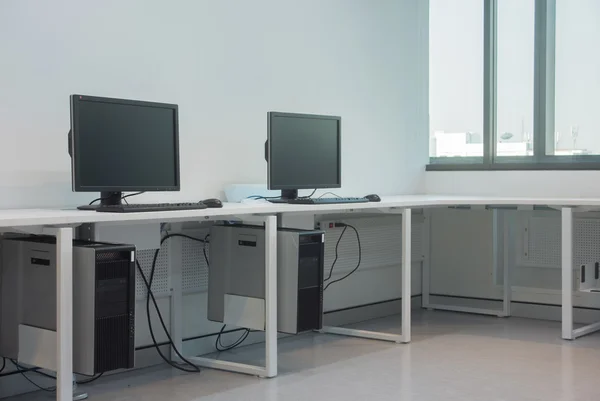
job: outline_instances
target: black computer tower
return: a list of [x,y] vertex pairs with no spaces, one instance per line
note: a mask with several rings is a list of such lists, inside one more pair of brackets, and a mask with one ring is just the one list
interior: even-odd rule
[[[135,335],[135,246],[129,245],[113,244],[73,240],[73,365],[75,373],[92,375],[117,369],[134,367]],[[56,331],[56,246],[55,237],[35,237],[7,239],[2,240],[1,290],[0,355],[18,360],[19,348],[19,326],[23,325],[52,331]]]
[[[265,314],[265,231],[263,226],[239,225],[214,225],[210,232],[210,256],[208,292],[208,320],[260,330],[264,330]],[[323,302],[324,232],[316,230],[306,230],[286,228],[277,228],[277,305],[278,332],[293,334],[322,328]]]

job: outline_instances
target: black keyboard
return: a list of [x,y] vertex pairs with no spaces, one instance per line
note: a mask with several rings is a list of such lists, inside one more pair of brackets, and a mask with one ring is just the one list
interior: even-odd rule
[[95,210],[98,212],[127,213],[142,212],[167,211],[188,210],[205,209],[208,207],[203,203],[158,203],[156,204],[133,204],[111,205],[100,206]]
[[358,203],[366,203],[370,201],[366,198],[356,197],[335,198],[300,198],[287,200],[289,204],[307,204],[311,205],[328,204],[335,204]]

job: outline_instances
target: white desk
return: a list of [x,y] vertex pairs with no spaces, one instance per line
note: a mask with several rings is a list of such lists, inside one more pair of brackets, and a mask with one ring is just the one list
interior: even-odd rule
[[[377,203],[314,206],[308,205],[265,204],[234,204],[226,203],[222,209],[137,213],[124,214],[118,213],[102,213],[72,210],[30,209],[0,210],[0,230],[53,235],[57,238],[57,340],[58,363],[55,368],[57,372],[57,400],[64,401],[72,399],[72,249],[73,227],[86,223],[105,224],[123,224],[139,222],[173,222],[219,220],[230,220],[238,217],[265,223],[266,253],[265,279],[266,283],[265,299],[266,309],[266,345],[265,366],[261,367],[197,357],[189,359],[202,366],[268,377],[277,376],[277,287],[276,245],[277,213],[337,213],[354,210],[377,210],[403,214],[403,292],[409,296],[403,298],[402,336],[341,328],[324,328],[325,332],[398,342],[410,342],[410,275],[411,256],[410,245],[411,231],[410,218],[411,208],[428,202],[420,197],[396,197]],[[173,342],[181,348],[181,338],[176,337]]]
[[72,210],[46,210],[42,209],[20,210],[0,210],[0,231],[12,231],[29,233],[54,235],[57,239],[57,367],[43,366],[57,371],[57,401],[71,401],[73,396],[72,389],[72,294],[73,278],[72,253],[73,227],[86,223],[124,224],[130,222],[168,222],[218,220],[241,216],[265,223],[266,249],[265,277],[266,281],[265,297],[266,301],[266,351],[265,366],[260,367],[209,360],[197,360],[198,364],[216,368],[254,374],[267,377],[277,376],[277,310],[276,243],[277,217],[261,205],[248,206],[237,204],[229,204],[221,209],[209,209],[184,211],[119,214]]
[[265,222],[266,250],[266,362],[264,367],[259,367],[195,357],[195,362],[201,365],[221,369],[272,377],[277,374],[277,354],[276,245],[277,214],[297,214],[301,213],[316,214],[338,213],[356,211],[377,211],[402,214],[402,280],[402,332],[400,336],[339,328],[324,328],[326,332],[399,342],[410,343],[410,322],[411,208],[470,205],[496,205],[500,206],[541,205],[560,208],[562,215],[562,288],[563,292],[562,317],[562,336],[567,340],[600,329],[600,324],[573,330],[572,311],[572,241],[573,207],[600,208],[600,199],[501,198],[493,197],[416,195],[384,197],[380,203],[321,205],[253,204],[226,204],[220,209],[123,214],[115,213],[101,213],[71,210],[32,209],[26,210],[0,210],[0,230],[56,235],[57,241],[57,351],[59,356],[57,369],[57,400],[62,401],[72,400],[72,249],[73,227],[85,223],[122,224],[137,222],[170,222],[220,220],[243,216],[247,220],[252,219]]

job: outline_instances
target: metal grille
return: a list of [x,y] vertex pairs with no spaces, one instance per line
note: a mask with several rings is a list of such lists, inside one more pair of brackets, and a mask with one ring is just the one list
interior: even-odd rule
[[524,240],[524,251],[523,255],[527,265],[533,265],[541,267],[559,267],[561,258],[561,246],[560,242],[561,238],[561,234],[560,219],[552,217],[531,217],[528,222],[523,231],[523,235],[526,236]]
[[[592,264],[600,260],[600,219],[594,218],[587,218],[585,219],[576,219],[574,226],[574,246],[573,250],[574,254],[574,266],[578,266],[589,263]],[[560,259],[558,263],[560,266]]]
[[[359,230],[363,252],[362,257],[361,269],[374,268],[393,265],[401,263],[401,216],[386,216],[385,217],[344,219],[348,223],[353,225]],[[182,244],[181,264],[182,268],[182,291],[186,293],[205,292],[208,287],[208,268],[203,253],[203,244],[186,238],[177,238]],[[170,294],[170,276],[169,259],[178,258],[178,255],[169,255],[168,240],[163,246],[158,258],[152,287],[156,296]],[[341,273],[348,272],[356,266],[358,251],[355,234],[349,227],[340,244],[339,250],[340,258],[336,264],[335,273]],[[415,263],[423,260],[423,224],[418,215],[413,217],[412,256]],[[326,269],[333,262],[335,245],[342,229],[337,228],[326,231],[325,264]],[[155,250],[142,250],[137,252],[137,257],[148,279]],[[145,286],[136,268],[136,298],[141,299],[146,297]],[[207,232],[185,232],[197,238],[204,238]],[[206,251],[210,262],[209,245],[206,245]]]
[[[525,225],[516,239],[517,244],[523,243],[522,250],[519,254],[519,264],[528,267],[538,267],[561,268],[561,222],[559,216],[548,216],[546,217],[531,217],[527,219]],[[600,218],[575,218],[574,223],[573,262],[574,266],[600,261]]]
[[[155,296],[165,295],[170,293],[169,273],[169,258],[168,243],[165,242],[162,247],[156,263],[155,272],[152,285],[152,290]],[[147,279],[149,279],[149,277],[155,250],[151,249],[152,250],[142,250],[137,252],[137,258]],[[146,298],[146,287],[136,267],[136,298]]]
[[121,368],[133,368],[133,361],[129,358],[133,355],[130,349],[133,339],[131,335],[130,318],[128,314],[101,318],[95,320],[95,374],[109,371]]
[[[387,216],[383,217],[358,218],[352,219],[343,218],[343,221],[356,227],[359,233],[362,249],[362,259],[360,269],[364,270],[389,266],[400,265],[402,258],[402,229],[400,216]],[[353,270],[356,266],[358,255],[358,247],[356,235],[352,229],[348,228],[343,237],[338,248],[339,257],[334,270],[334,275],[341,275]],[[423,261],[422,247],[424,230],[423,223],[417,216],[413,216],[411,251],[413,263]],[[325,227],[325,274],[327,275],[335,257],[335,250],[336,244],[344,228],[334,228],[330,229]]]

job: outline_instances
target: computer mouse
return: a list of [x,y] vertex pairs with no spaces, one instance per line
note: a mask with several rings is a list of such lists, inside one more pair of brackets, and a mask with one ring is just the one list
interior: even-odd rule
[[204,200],[200,203],[204,203],[208,208],[222,208],[223,206],[222,201],[218,199],[214,198],[212,198]]
[[381,198],[376,194],[369,194],[371,195],[366,195],[365,198],[369,200],[371,202],[380,202],[381,200]]

